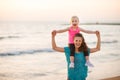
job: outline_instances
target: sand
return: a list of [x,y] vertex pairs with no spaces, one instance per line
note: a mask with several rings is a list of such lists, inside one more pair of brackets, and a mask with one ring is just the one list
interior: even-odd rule
[[[57,53],[44,53],[28,54],[20,55],[16,56],[0,57],[0,80],[49,80],[66,80],[67,76],[66,60],[65,57],[64,53],[59,53],[55,52]],[[93,62],[95,66],[94,68],[90,68],[89,71],[88,75],[87,80],[102,80],[100,79],[109,80],[118,80],[117,77],[115,76],[120,76],[120,70],[119,68],[120,64],[117,63],[120,63],[120,60],[118,60],[116,61],[104,63],[96,63],[93,61],[91,62]],[[112,79],[111,77],[115,77],[117,78]],[[110,77],[111,79],[108,78]],[[119,78],[120,80],[120,77]]]
[[120,80],[120,76],[116,76],[118,77],[108,78],[102,80]]

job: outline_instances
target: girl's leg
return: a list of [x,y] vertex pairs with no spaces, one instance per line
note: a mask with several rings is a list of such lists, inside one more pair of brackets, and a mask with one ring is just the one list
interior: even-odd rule
[[74,60],[75,48],[74,44],[69,44],[70,50],[70,66],[68,67],[73,68],[74,68]]
[[86,60],[86,64],[85,65],[89,67],[94,67],[94,66],[89,60],[89,56],[85,56]]
[[86,64],[85,65],[90,67],[94,67],[94,66],[89,60],[89,58],[88,51],[84,51],[84,55],[86,59]]
[[89,62],[89,56],[85,56],[87,62],[88,60]]
[[71,63],[74,63],[74,56],[70,56],[70,59]]

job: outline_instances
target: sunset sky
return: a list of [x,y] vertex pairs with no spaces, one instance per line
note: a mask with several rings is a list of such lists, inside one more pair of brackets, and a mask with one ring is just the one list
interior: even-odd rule
[[71,17],[71,16],[76,15],[79,17],[81,22],[97,22],[95,21],[104,22],[120,22],[120,0],[0,0],[0,21],[69,21]]

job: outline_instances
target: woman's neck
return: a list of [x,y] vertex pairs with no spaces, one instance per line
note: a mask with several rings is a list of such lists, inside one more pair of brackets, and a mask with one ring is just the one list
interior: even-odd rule
[[81,52],[77,49],[75,49],[75,52]]

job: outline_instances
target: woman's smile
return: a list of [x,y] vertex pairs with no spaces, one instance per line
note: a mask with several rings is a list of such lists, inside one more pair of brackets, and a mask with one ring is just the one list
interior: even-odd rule
[[82,42],[82,38],[80,37],[76,37],[75,36],[74,41],[75,48],[79,48],[80,47]]

